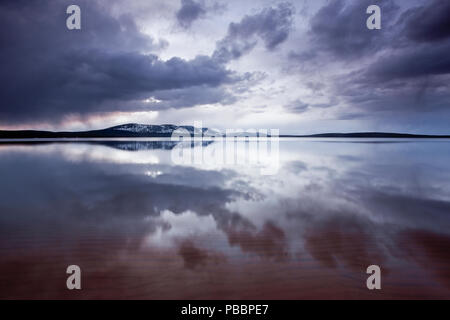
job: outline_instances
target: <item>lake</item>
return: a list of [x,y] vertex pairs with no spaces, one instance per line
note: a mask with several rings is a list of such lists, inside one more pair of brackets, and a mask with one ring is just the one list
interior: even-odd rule
[[[199,150],[203,154],[227,156],[227,150],[217,142],[182,143],[152,139],[133,141],[124,140],[50,141],[6,142],[0,145],[0,298],[131,299],[389,299],[450,298],[450,140],[416,139],[293,139],[282,139],[276,147],[276,154],[264,153],[261,162],[250,161],[255,152],[238,152],[252,149],[248,141],[235,141],[233,161],[175,161],[174,154]],[[70,264],[81,267],[82,290],[68,290],[66,269]],[[381,269],[381,290],[368,290],[366,268],[377,264]]]

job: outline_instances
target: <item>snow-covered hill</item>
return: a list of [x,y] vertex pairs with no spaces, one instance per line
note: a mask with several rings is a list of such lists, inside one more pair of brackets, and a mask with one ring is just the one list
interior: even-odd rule
[[195,132],[194,131],[194,127],[190,126],[178,126],[169,124],[159,125],[147,125],[141,124],[131,123],[117,126],[110,128],[110,130],[119,131],[130,133],[142,134],[143,135],[151,134],[166,135],[170,135],[176,130],[180,128],[185,129],[191,133]]

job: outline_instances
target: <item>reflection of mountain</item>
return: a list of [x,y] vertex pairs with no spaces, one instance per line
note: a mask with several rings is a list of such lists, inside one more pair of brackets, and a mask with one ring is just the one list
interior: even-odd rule
[[177,146],[185,148],[191,148],[202,145],[204,147],[214,142],[213,141],[193,142],[167,141],[85,141],[84,143],[94,144],[106,146],[121,150],[130,151],[153,150],[171,150]]
[[163,141],[147,141],[143,142],[139,141],[99,141],[97,142],[89,142],[90,144],[94,144],[106,146],[122,150],[129,151],[152,150],[156,150],[160,149],[165,150],[172,150],[179,142]]
[[191,148],[196,147],[202,145],[204,148],[214,142],[212,141],[193,142],[173,141],[134,141],[112,140],[98,140],[64,141],[42,141],[6,141],[1,143],[3,144],[18,145],[16,144],[25,145],[50,144],[58,144],[73,143],[105,146],[120,150],[129,151],[156,150],[172,150],[176,146],[184,148]]

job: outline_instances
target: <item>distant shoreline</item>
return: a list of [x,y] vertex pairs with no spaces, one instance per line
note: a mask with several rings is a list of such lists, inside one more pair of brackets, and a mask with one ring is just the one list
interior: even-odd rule
[[[172,136],[90,136],[84,136],[82,137],[0,137],[0,143],[17,142],[50,142],[54,141],[57,142],[72,142],[112,140],[135,141],[150,139],[158,139],[154,141],[167,141],[172,140]],[[407,134],[385,135],[380,135],[376,136],[372,135],[336,134],[337,135],[327,134],[318,134],[316,135],[279,135],[278,138],[294,139],[299,138],[318,139],[325,138],[348,139],[450,139],[450,135],[419,135]],[[266,136],[259,137],[251,136],[210,137],[207,136],[203,137],[196,137],[186,138],[189,140],[200,140],[229,139],[236,138],[242,140],[250,138],[251,139],[268,139],[276,137]],[[183,141],[183,139],[179,139],[179,141]]]
[[[125,124],[105,129],[74,132],[58,132],[30,130],[20,130],[12,131],[0,130],[0,141],[15,139],[83,139],[120,138],[171,138],[173,133],[177,130],[183,130],[187,137],[201,138],[208,129],[204,128],[195,128],[191,126],[158,125]],[[295,135],[287,134],[279,135],[280,138],[407,138],[430,139],[449,139],[450,135],[439,135],[417,134],[382,132],[355,132],[351,133],[327,133],[303,135]],[[255,131],[251,133],[244,132],[236,132],[226,138],[238,137],[243,138],[247,137],[256,138],[271,137],[269,136],[259,136]],[[211,131],[216,138],[224,137],[224,134],[216,131]],[[210,138],[211,136],[205,134],[204,138]]]
[[450,135],[434,135],[414,134],[390,133],[366,132],[368,133],[330,133],[307,135],[280,135],[280,137],[287,138],[412,138],[431,139],[435,138],[444,139],[449,139]]

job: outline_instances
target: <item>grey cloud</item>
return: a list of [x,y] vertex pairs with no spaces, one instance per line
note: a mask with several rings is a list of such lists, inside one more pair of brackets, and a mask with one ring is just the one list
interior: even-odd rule
[[401,51],[398,53],[388,54],[379,59],[369,67],[367,74],[375,78],[376,81],[387,81],[395,79],[404,79],[424,76],[446,74],[450,73],[450,55],[448,54],[450,51],[450,42],[446,43],[433,45],[433,47],[423,46],[416,46],[414,50]]
[[320,94],[323,89],[325,89],[326,85],[324,83],[315,81],[310,81],[306,83],[306,87],[307,87],[313,91],[313,93],[318,94]]
[[361,56],[367,53],[370,54],[382,47],[389,33],[389,21],[393,20],[399,8],[392,0],[388,0],[378,1],[377,5],[381,7],[383,15],[383,27],[382,31],[377,31],[369,30],[366,26],[366,21],[368,17],[366,10],[368,6],[373,4],[373,0],[353,1],[336,0],[338,1],[331,1],[317,12],[310,20],[310,30],[308,34],[310,45],[313,49],[297,52],[292,52],[290,58],[296,60],[308,60],[318,57],[317,52],[330,54],[335,59],[341,59],[346,60]]
[[217,47],[212,58],[222,62],[226,62],[238,58],[252,50],[257,43],[256,36],[263,40],[266,49],[273,50],[287,39],[292,27],[294,12],[294,7],[289,3],[282,3],[275,7],[266,8],[254,15],[247,15],[238,23],[231,23],[228,28],[228,32],[225,38],[221,40],[217,43]]
[[241,94],[249,91],[253,86],[257,85],[267,78],[267,74],[263,72],[257,71],[255,72],[247,72],[243,74],[238,77],[238,81],[233,85],[232,90],[233,92],[237,94]]
[[317,57],[317,53],[315,50],[311,50],[309,51],[299,52],[291,51],[288,55],[289,59],[299,61],[299,62],[303,61],[307,61]]
[[[450,6],[436,1],[427,2],[420,6],[414,7],[399,14],[399,20],[394,19],[400,11],[393,1],[381,1],[383,30],[374,32],[365,28],[365,9],[368,2],[349,3],[342,1],[333,1],[318,12],[311,22],[311,39],[313,47],[320,49],[321,54],[310,57],[316,66],[328,58],[348,64],[350,58],[355,71],[335,77],[331,86],[331,92],[348,107],[338,118],[358,117],[379,117],[421,112],[439,111],[442,119],[449,115],[447,111],[450,100],[450,88],[447,84],[450,71],[448,23],[443,17]],[[298,64],[300,53],[290,59]],[[355,63],[355,59],[365,57],[365,62]],[[331,18],[336,14],[338,18]],[[396,22],[390,27],[392,21]]]
[[181,0],[181,7],[176,14],[176,18],[180,26],[184,28],[189,28],[194,21],[200,18],[205,15],[206,9],[202,3],[191,0]]
[[296,99],[298,100],[293,101],[285,106],[285,109],[291,112],[296,113],[303,113],[312,109],[317,108],[323,108],[321,109],[328,108],[334,106],[338,104],[338,100],[336,99],[332,99],[327,103],[306,103],[300,99]]
[[420,6],[407,10],[400,19],[405,21],[404,26],[404,33],[411,39],[418,42],[433,42],[443,40],[450,37],[450,2],[446,1],[440,1],[437,0],[428,2],[426,6]]
[[389,81],[383,81],[382,78],[361,72],[362,73],[353,73],[338,79],[334,90],[344,103],[352,107],[352,112],[360,113],[362,110],[367,116],[378,117],[377,113],[384,115],[405,115],[405,111],[412,112],[421,112],[440,111],[444,112],[434,115],[438,118],[443,119],[445,118],[445,111],[450,103],[450,88],[447,84],[450,79],[448,75],[444,75],[431,77],[421,77],[406,79],[392,79]]
[[285,107],[288,111],[296,113],[301,113],[305,112],[310,108],[310,104],[304,102],[299,99],[298,99],[285,106]]
[[[17,123],[43,120],[50,121],[57,121],[70,114],[85,114],[98,111],[133,111],[147,107],[138,101],[147,98],[156,92],[175,90],[172,94],[176,97],[181,89],[203,87],[204,91],[194,89],[198,101],[202,100],[220,102],[221,95],[229,100],[228,96],[217,88],[223,84],[232,81],[231,72],[221,64],[207,56],[198,56],[190,61],[175,57],[166,61],[161,60],[154,54],[140,54],[141,51],[154,51],[167,44],[164,40],[157,41],[141,33],[130,16],[111,17],[106,9],[91,1],[78,1],[82,9],[82,29],[78,31],[68,31],[65,25],[67,1],[55,2],[41,1],[32,3],[26,2],[2,2],[0,13],[0,42],[3,48],[0,54],[1,76],[0,98],[2,102],[0,113],[0,122]],[[167,98],[169,93],[164,93]]]
[[154,109],[163,109],[168,107],[177,108],[182,108],[191,107],[196,105],[215,104],[219,103],[225,105],[235,102],[237,98],[223,87],[213,87],[206,85],[200,85],[187,88],[183,88],[168,90],[155,91],[152,96],[161,101],[153,104]]
[[[153,55],[144,55],[136,53],[119,53],[109,54],[97,51],[85,51],[73,53],[67,53],[39,67],[38,79],[24,84],[20,83],[25,76],[23,73],[11,77],[1,89],[3,101],[7,101],[8,105],[0,113],[10,121],[16,117],[21,119],[26,116],[35,117],[37,112],[40,116],[51,117],[73,112],[82,113],[92,111],[110,111],[122,108],[121,104],[138,99],[145,99],[154,92],[159,92],[166,97],[171,93],[161,93],[165,90],[178,90],[197,86],[214,87],[230,80],[230,73],[219,65],[215,64],[207,57],[198,57],[189,61],[177,58],[173,58],[167,61],[162,61]],[[197,90],[197,100],[202,99],[202,92]],[[174,96],[180,91],[174,91]],[[25,90],[26,95],[21,94]]]

